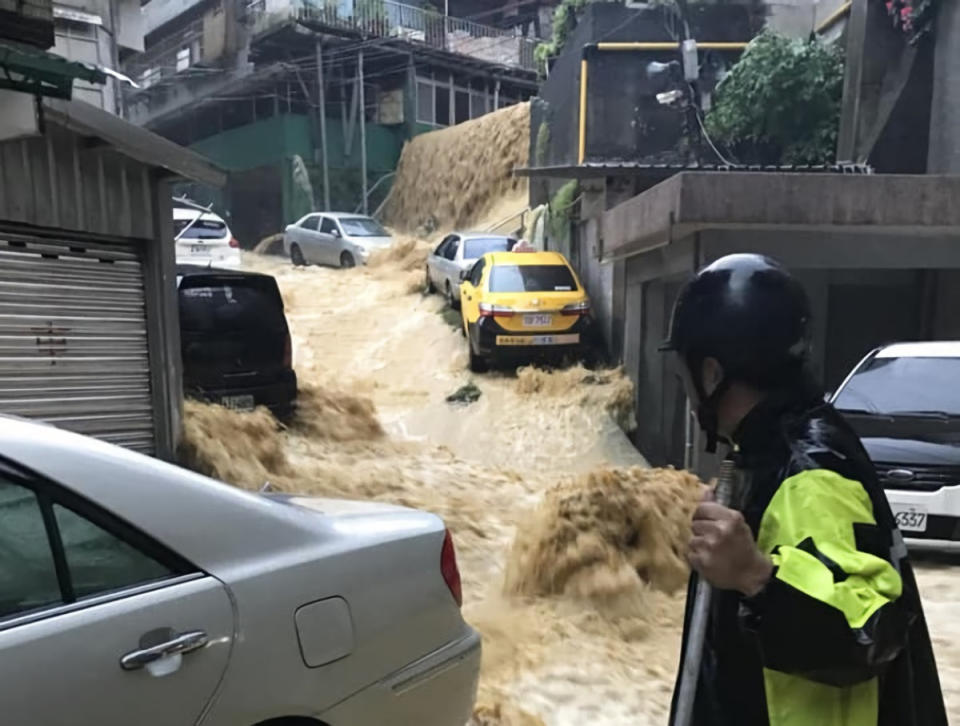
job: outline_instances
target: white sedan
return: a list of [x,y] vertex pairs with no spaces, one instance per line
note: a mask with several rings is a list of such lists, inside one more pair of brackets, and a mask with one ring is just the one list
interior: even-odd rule
[[286,227],[284,233],[284,250],[295,266],[318,264],[350,269],[358,264],[365,264],[373,251],[389,247],[394,242],[389,233],[374,218],[346,213],[313,213],[305,216],[295,223]]
[[39,424],[1,417],[0,426],[0,694],[4,723],[38,726],[184,726],[280,726],[462,726],[471,715],[481,658],[479,636],[461,619],[459,579],[452,542],[440,519],[430,514],[388,505],[251,494],[107,444]]

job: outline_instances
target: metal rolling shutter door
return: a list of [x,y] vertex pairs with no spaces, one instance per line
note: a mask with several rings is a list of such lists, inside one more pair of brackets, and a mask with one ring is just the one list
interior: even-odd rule
[[150,454],[154,453],[155,437],[150,381],[144,284],[140,260],[134,244],[112,244],[17,236],[0,233],[0,412],[47,421],[58,426]]

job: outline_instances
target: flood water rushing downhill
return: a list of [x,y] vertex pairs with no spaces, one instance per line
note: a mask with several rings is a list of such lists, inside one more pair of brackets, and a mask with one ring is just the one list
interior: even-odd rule
[[[193,402],[187,406],[185,459],[191,466],[240,486],[257,489],[266,481],[283,490],[395,502],[433,511],[444,518],[454,534],[464,585],[464,615],[484,635],[484,661],[474,726],[665,725],[677,662],[686,568],[682,557],[690,512],[701,486],[692,476],[670,470],[649,470],[622,430],[633,422],[631,386],[619,371],[589,371],[579,367],[553,373],[528,368],[516,373],[469,374],[465,339],[444,314],[442,299],[421,294],[426,245],[409,237],[364,268],[343,271],[316,267],[295,269],[285,260],[247,255],[247,266],[277,276],[286,304],[302,392],[298,420],[281,432],[267,413],[240,414]],[[953,614],[960,584],[953,562],[921,565],[920,577],[952,715],[960,716],[960,626]],[[472,381],[481,394],[474,403],[448,402],[446,398]]]

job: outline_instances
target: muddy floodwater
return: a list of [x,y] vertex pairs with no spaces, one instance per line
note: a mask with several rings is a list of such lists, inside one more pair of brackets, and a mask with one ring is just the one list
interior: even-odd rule
[[[328,495],[385,500],[424,508],[443,516],[454,535],[464,584],[465,616],[484,635],[484,661],[474,726],[665,725],[677,662],[686,570],[682,557],[690,510],[701,486],[690,474],[649,468],[624,433],[634,421],[631,384],[617,371],[589,371],[579,367],[552,373],[532,369],[474,376],[466,370],[467,346],[440,298],[421,294],[426,245],[410,239],[368,267],[344,271],[314,267],[294,270],[285,260],[247,255],[246,266],[276,275],[286,303],[302,397],[300,418],[283,432],[266,413],[238,414],[216,407],[190,403],[187,413],[187,456],[195,467],[240,486],[255,488],[269,480],[276,488]],[[955,616],[960,588],[960,559],[940,558],[919,564],[919,576],[952,720],[960,724],[960,621]],[[473,403],[446,400],[469,384],[476,386]]]

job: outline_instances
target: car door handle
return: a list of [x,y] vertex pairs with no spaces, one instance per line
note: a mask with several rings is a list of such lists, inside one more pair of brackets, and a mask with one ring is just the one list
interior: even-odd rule
[[170,640],[151,647],[132,651],[121,657],[120,662],[121,668],[128,671],[140,669],[153,662],[170,655],[189,653],[203,647],[210,641],[205,632],[197,630],[180,634]]

